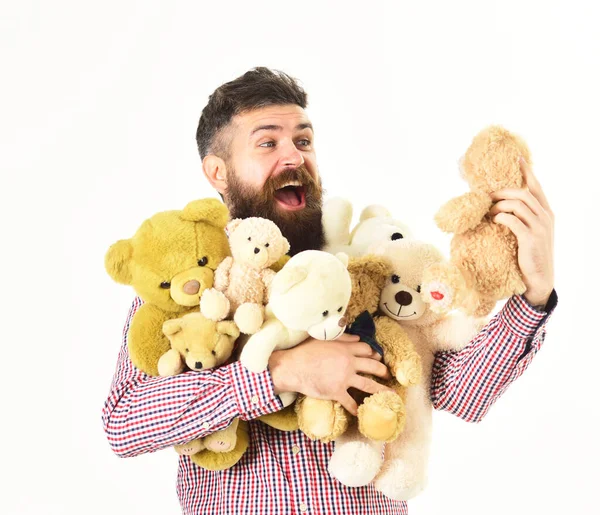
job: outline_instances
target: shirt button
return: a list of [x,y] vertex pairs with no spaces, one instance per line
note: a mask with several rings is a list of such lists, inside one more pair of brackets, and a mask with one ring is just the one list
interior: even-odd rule
[[251,399],[251,402],[254,404],[258,404],[259,400],[258,396],[254,395]]
[[206,430],[209,429],[210,426],[208,422],[204,422],[202,425],[202,428]]
[[299,507],[300,512],[306,512],[308,508],[306,504],[305,503],[301,503]]
[[294,445],[292,448],[292,453],[295,455],[299,453],[300,452],[300,448],[298,446]]

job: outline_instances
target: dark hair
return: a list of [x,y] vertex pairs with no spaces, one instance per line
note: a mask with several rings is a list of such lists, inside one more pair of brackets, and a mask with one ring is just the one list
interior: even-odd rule
[[228,145],[219,138],[221,130],[228,126],[234,116],[248,111],[273,105],[280,105],[295,104],[305,109],[307,105],[307,94],[295,79],[283,72],[263,67],[257,67],[232,81],[225,83],[215,90],[201,114],[196,134],[196,138],[199,152],[202,159],[208,154],[212,153],[224,158],[228,157]]

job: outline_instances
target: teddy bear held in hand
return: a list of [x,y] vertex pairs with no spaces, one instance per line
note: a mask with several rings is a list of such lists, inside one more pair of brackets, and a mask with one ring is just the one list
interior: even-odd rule
[[207,318],[217,321],[232,317],[243,334],[255,334],[264,322],[264,306],[268,300],[269,289],[276,272],[269,268],[279,261],[290,249],[289,243],[275,223],[264,218],[253,217],[244,219],[235,219],[227,225],[226,230],[228,234],[232,257],[226,257],[216,270],[214,288],[205,290],[201,299],[201,311]]
[[527,163],[531,164],[529,149],[521,138],[498,126],[489,126],[476,136],[461,162],[462,175],[469,185],[471,191],[448,202],[440,209],[435,218],[437,224],[443,231],[454,234],[451,243],[451,263],[438,263],[427,269],[423,279],[423,290],[432,310],[443,313],[458,307],[468,314],[483,316],[491,312],[497,301],[518,294],[524,293],[526,288],[521,275],[517,259],[517,239],[508,227],[493,222],[488,213],[492,205],[491,193],[506,188],[523,188],[524,178],[520,168],[519,158],[523,157]]

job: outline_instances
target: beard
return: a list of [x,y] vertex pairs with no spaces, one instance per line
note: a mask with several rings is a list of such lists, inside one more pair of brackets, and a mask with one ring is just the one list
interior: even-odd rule
[[[227,188],[224,194],[224,200],[230,212],[231,219],[240,218],[259,217],[269,219],[277,225],[290,244],[290,256],[294,255],[305,250],[321,250],[324,244],[324,233],[322,223],[322,208],[323,190],[319,180],[315,180],[302,164],[299,168],[285,170],[276,176],[268,179],[261,190],[256,190],[242,183],[233,168],[228,165],[228,179]],[[295,195],[300,203],[302,194],[305,200],[305,208],[294,211],[288,211],[279,206],[275,195],[282,197],[283,185],[293,181],[299,181],[302,185],[300,189],[291,187],[285,188],[285,196]]]

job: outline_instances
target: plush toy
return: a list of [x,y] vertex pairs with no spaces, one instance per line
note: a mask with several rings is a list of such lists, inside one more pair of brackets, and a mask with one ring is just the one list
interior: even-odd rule
[[369,246],[376,242],[391,241],[402,239],[413,239],[410,229],[403,223],[393,218],[390,212],[384,207],[380,205],[370,205],[361,212],[359,223],[350,231],[353,212],[352,204],[346,199],[335,197],[326,202],[323,207],[322,221],[325,239],[323,250],[332,253],[343,252],[351,256],[357,257],[365,254]]
[[[394,378],[389,381],[381,381],[393,390],[370,395],[352,390],[353,395],[359,404],[358,417],[354,418],[337,402],[300,397],[296,403],[300,429],[311,438],[327,442],[336,439],[336,451],[340,443],[352,440],[354,435],[363,435],[367,442],[389,442],[397,438],[402,432],[405,422],[405,410],[403,398],[409,386],[417,384],[421,377],[421,359],[406,333],[396,322],[385,316],[370,317],[377,312],[382,292],[391,273],[389,266],[382,258],[373,256],[352,259],[348,265],[352,280],[352,296],[346,313],[351,333],[360,335],[362,340],[383,354],[384,361]],[[381,446],[377,447],[380,454],[364,453],[361,460],[352,460],[353,448],[346,446],[343,459],[340,451],[337,455],[339,462],[344,464],[341,471],[332,460],[329,471],[347,486],[358,486],[357,482],[367,484],[373,479],[381,466]]]
[[[484,323],[482,319],[471,318],[459,313],[449,316],[437,314],[422,300],[421,289],[423,273],[431,265],[445,262],[441,254],[433,245],[413,241],[385,243],[373,250],[387,260],[392,269],[380,298],[380,310],[396,321],[406,331],[421,357],[423,365],[423,376],[418,384],[406,390],[405,398],[406,422],[404,430],[397,439],[386,445],[383,464],[375,480],[374,487],[392,499],[406,500],[414,497],[425,488],[427,481],[427,468],[431,436],[432,407],[430,397],[430,387],[432,368],[435,352],[454,351],[464,348],[478,332]],[[354,463],[373,463],[380,462],[382,446],[357,433],[338,442],[329,467],[336,475],[352,482],[356,486],[370,483],[370,476],[360,471],[352,476]]]
[[[352,287],[350,277],[347,270],[347,257],[344,253],[336,256],[321,251],[307,250],[292,257],[276,275],[272,282],[270,300],[266,308],[266,320],[260,330],[249,338],[241,353],[240,360],[247,369],[257,373],[266,370],[271,353],[275,350],[292,348],[310,336],[324,340],[332,340],[343,334],[346,324],[345,312],[349,301]],[[286,392],[280,396],[285,406],[289,404],[295,399],[296,393]]]
[[204,290],[213,286],[214,274],[217,267],[229,254],[229,245],[224,229],[228,220],[228,209],[217,199],[203,199],[191,202],[182,211],[167,211],[156,214],[144,222],[131,239],[121,240],[112,245],[106,254],[105,265],[110,276],[116,281],[133,287],[145,303],[135,313],[129,330],[128,349],[132,363],[148,375],[157,376],[159,358],[170,350],[170,342],[161,330],[164,322],[192,311],[197,311],[200,297]]
[[208,319],[221,320],[232,317],[243,334],[255,334],[264,322],[264,306],[268,300],[268,292],[275,273],[270,267],[280,260],[290,249],[288,241],[284,238],[276,224],[268,219],[254,217],[245,219],[235,219],[226,226],[232,256],[224,259],[217,269],[215,275],[214,288],[205,290],[201,299],[201,311]]
[[[164,376],[176,375],[187,369],[198,371],[212,369],[228,361],[232,354],[236,340],[240,333],[234,321],[223,321],[215,322],[205,318],[199,311],[187,314],[180,318],[166,321],[163,325],[163,331],[171,343],[171,349],[160,358],[158,365],[159,375]],[[248,446],[247,430],[240,431],[242,438],[238,439],[238,431],[239,419],[235,419],[231,425],[223,430],[215,432],[202,439],[197,439],[182,445],[174,446],[179,454],[191,456],[191,460],[204,468],[220,470],[225,464],[228,468],[241,459]],[[221,458],[212,453],[226,453]]]
[[498,300],[524,293],[526,288],[521,275],[517,259],[517,239],[508,227],[493,222],[488,213],[492,206],[491,193],[504,188],[523,188],[524,181],[519,162],[521,155],[529,165],[531,161],[528,147],[522,139],[499,126],[491,126],[479,133],[474,139],[461,162],[462,174],[472,191],[447,202],[436,215],[436,222],[443,231],[454,234],[451,244],[451,264],[435,264],[427,271],[423,279],[423,289],[432,310],[443,313],[455,308],[461,308],[465,313],[483,316],[491,312]]

